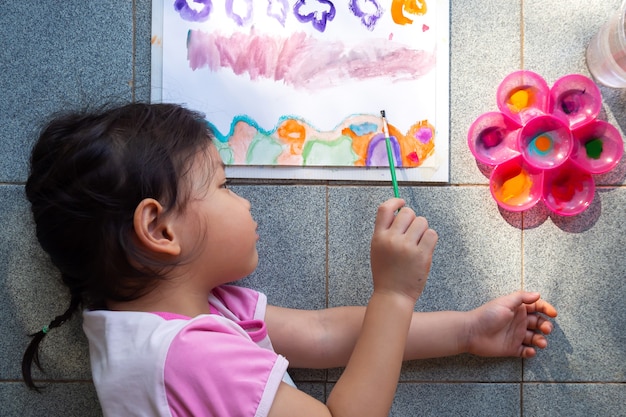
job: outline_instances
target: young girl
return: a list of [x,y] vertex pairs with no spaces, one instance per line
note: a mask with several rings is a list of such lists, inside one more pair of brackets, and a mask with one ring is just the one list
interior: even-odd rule
[[[438,235],[400,199],[385,201],[378,209],[371,245],[371,268],[375,286],[367,307],[344,307],[313,311],[300,311],[267,305],[265,294],[228,284],[249,275],[257,266],[257,225],[250,213],[250,203],[227,188],[224,167],[202,115],[173,104],[131,104],[94,113],[75,113],[56,118],[45,127],[33,150],[26,192],[32,207],[38,240],[59,269],[71,295],[70,308],[35,335],[23,358],[23,375],[27,386],[37,389],[30,372],[33,360],[39,367],[38,346],[44,336],[83,308],[83,328],[88,338],[93,379],[105,416],[388,416],[403,360],[445,356],[467,352],[479,355],[533,357],[537,348],[545,348],[552,325],[546,316],[556,317],[556,310],[536,293],[518,292],[496,299],[470,312],[414,313],[414,306],[426,283]],[[306,368],[346,367],[324,404],[296,389],[287,375],[287,366]]]

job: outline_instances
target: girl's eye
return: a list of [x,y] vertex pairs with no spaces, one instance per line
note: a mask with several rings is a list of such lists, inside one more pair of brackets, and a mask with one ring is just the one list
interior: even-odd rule
[[229,187],[230,180],[229,182],[229,180],[225,180],[222,184],[221,188],[228,189]]

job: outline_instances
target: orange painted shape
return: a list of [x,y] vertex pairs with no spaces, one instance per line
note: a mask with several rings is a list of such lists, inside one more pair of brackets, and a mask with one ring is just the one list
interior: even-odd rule
[[298,121],[293,119],[286,119],[277,130],[278,137],[284,142],[290,145],[290,150],[292,154],[297,155],[301,154],[305,139],[306,139],[306,127]]
[[424,15],[427,11],[427,6],[425,0],[420,1],[418,0],[392,0],[391,9],[391,13],[394,23],[401,25],[412,24],[414,21],[405,16],[405,12],[409,14],[416,15]]
[[426,14],[427,10],[426,0],[404,0],[404,7],[406,12],[415,15],[422,15]]
[[280,138],[289,142],[296,141],[303,141],[305,136],[305,127],[301,123],[296,120],[292,119],[286,119],[277,130],[277,132]]
[[[435,143],[434,145],[435,135],[434,127],[426,120],[424,120],[412,125],[406,135],[403,135],[392,127],[389,129],[395,131],[393,135],[398,139],[402,152],[402,161],[404,167],[416,167],[421,165],[428,157],[434,153]],[[418,139],[424,128],[428,128],[431,132],[431,137],[429,141],[425,143]]]
[[354,163],[355,166],[365,166],[369,144],[373,136],[372,132],[366,135],[359,135],[353,131],[350,127],[343,127],[340,133],[344,136],[350,137],[352,141],[352,147],[354,151],[357,156],[357,159]]

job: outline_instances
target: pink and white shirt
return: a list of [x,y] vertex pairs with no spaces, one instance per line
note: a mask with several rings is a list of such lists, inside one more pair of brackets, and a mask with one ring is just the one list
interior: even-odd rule
[[104,416],[181,416],[258,417],[267,416],[281,381],[290,382],[287,372],[288,360],[274,352],[263,321],[267,304],[266,295],[249,289],[232,286],[223,286],[215,289],[209,298],[211,313],[193,318],[167,313],[155,313],[97,310],[84,312],[83,328],[89,340],[90,357],[93,379]]

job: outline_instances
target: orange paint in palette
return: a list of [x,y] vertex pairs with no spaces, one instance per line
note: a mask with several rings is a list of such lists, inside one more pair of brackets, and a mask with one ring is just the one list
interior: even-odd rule
[[531,106],[534,100],[534,94],[531,88],[526,87],[522,87],[513,91],[509,96],[506,103],[510,111],[517,113],[530,106]]
[[552,141],[550,137],[546,135],[539,135],[535,140],[535,145],[538,151],[542,153],[546,153],[551,149],[552,145]]
[[525,203],[529,200],[531,187],[533,183],[529,174],[521,168],[518,173],[511,177],[505,180],[499,188],[496,188],[496,197],[501,201],[512,206],[521,205]]

